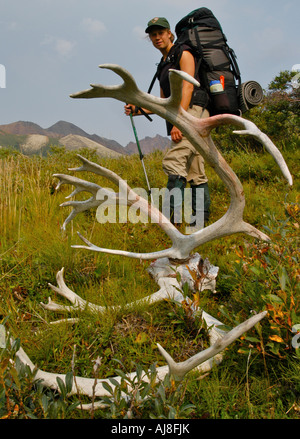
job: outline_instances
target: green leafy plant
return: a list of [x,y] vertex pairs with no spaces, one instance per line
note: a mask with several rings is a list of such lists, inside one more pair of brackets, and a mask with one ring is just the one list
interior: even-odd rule
[[[226,279],[231,281],[233,288],[230,305],[222,307],[222,311],[229,320],[231,315],[244,316],[252,311],[257,312],[263,309],[268,310],[268,317],[251,332],[256,331],[256,335],[247,334],[244,338],[244,346],[251,344],[251,348],[255,347],[259,351],[265,354],[282,359],[294,352],[291,342],[293,326],[300,323],[299,266],[298,247],[296,237],[298,233],[299,223],[288,213],[291,208],[288,204],[286,212],[288,216],[285,220],[279,220],[270,214],[268,225],[264,226],[272,239],[270,243],[243,244],[234,250],[238,258],[234,264],[234,270],[232,274],[226,275]],[[248,353],[248,349],[241,348],[240,352]],[[292,211],[298,211],[294,205]]]
[[72,372],[67,373],[65,383],[60,377],[56,378],[61,393],[51,391],[43,387],[40,381],[35,379],[36,371],[31,371],[30,367],[22,363],[16,355],[20,347],[20,339],[16,339],[10,347],[8,340],[4,348],[3,339],[0,349],[0,419],[37,419],[41,418],[50,419],[63,419],[69,417],[79,405],[79,401],[76,399],[72,402],[68,396],[72,389],[73,377]]
[[115,373],[122,379],[118,380],[111,378],[110,381],[113,386],[107,383],[103,384],[109,395],[101,400],[108,407],[102,414],[103,417],[118,419],[180,419],[187,418],[191,412],[195,409],[195,405],[185,402],[186,382],[178,385],[168,374],[163,381],[158,380],[156,366],[155,364],[151,365],[148,371],[144,371],[141,365],[136,364],[135,371],[136,375],[132,378],[125,372],[121,361],[117,360],[121,365],[123,369],[116,369]]

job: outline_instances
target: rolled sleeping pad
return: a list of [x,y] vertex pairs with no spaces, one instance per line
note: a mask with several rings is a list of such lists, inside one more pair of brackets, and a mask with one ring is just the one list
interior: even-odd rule
[[240,103],[240,107],[243,113],[256,106],[263,100],[263,90],[259,83],[255,81],[248,81],[246,82],[241,84],[240,97],[239,95]]

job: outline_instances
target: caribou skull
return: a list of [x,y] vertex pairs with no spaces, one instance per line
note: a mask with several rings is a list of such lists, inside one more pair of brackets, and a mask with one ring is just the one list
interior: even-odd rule
[[[199,120],[190,115],[180,107],[182,83],[183,79],[197,85],[197,81],[185,73],[174,70],[170,71],[171,96],[167,99],[155,97],[139,90],[132,76],[124,69],[116,65],[107,64],[99,67],[112,70],[124,80],[123,84],[115,86],[92,85],[91,89],[71,95],[74,98],[86,98],[109,97],[145,108],[167,120],[178,127],[213,168],[229,190],[231,201],[228,210],[222,218],[205,228],[190,235],[184,235],[153,205],[133,191],[121,177],[109,170],[78,155],[82,163],[81,167],[69,171],[88,171],[105,177],[126,191],[128,204],[137,203],[142,211],[153,218],[171,240],[173,246],[166,250],[149,253],[137,253],[98,247],[79,234],[86,245],[78,245],[73,247],[147,260],[154,260],[148,270],[160,287],[158,291],[140,301],[149,304],[166,299],[174,299],[180,304],[184,299],[181,291],[183,284],[187,282],[191,290],[201,291],[207,289],[214,291],[218,269],[205,260],[197,253],[193,254],[194,250],[206,242],[240,232],[262,240],[269,240],[268,236],[243,220],[245,201],[243,188],[239,179],[216,148],[210,135],[212,129],[220,125],[231,124],[241,129],[234,133],[242,135],[251,135],[261,142],[276,161],[288,183],[292,186],[292,177],[281,154],[271,140],[251,122],[237,116],[229,115],[221,115]],[[265,317],[266,312],[256,313],[250,318],[227,333],[220,329],[221,322],[202,310],[195,309],[194,312],[200,312],[209,329],[211,347],[180,363],[175,363],[168,353],[158,344],[159,350],[166,360],[168,365],[157,369],[159,380],[169,372],[174,378],[180,380],[192,369],[207,371],[222,359],[221,352],[231,343]],[[89,199],[82,201],[73,200],[65,202],[61,206],[71,206],[73,210],[63,224],[63,228],[80,213],[99,206],[102,201],[97,198],[98,190],[103,190],[99,185],[69,175],[55,174],[59,181],[58,188],[63,184],[73,185],[75,189],[68,198],[72,197],[81,192],[87,192],[92,195]],[[57,286],[49,285],[56,292],[71,301],[71,306],[57,304],[49,298],[49,302],[42,305],[46,310],[67,313],[84,309],[94,313],[103,313],[107,308],[87,302],[67,287],[63,280],[63,268],[57,275]],[[103,385],[104,380],[98,380],[96,387],[93,379],[76,377],[76,383],[73,387],[72,393],[80,392],[89,396],[103,396],[108,394]],[[56,378],[64,376],[37,370],[36,379],[41,379],[45,386],[58,389]],[[20,360],[34,369],[34,365],[21,347],[17,354]],[[107,197],[113,202],[120,201],[120,194],[108,190]],[[74,323],[77,319],[64,319],[54,323],[65,321]],[[180,275],[180,281],[174,276],[177,271]]]

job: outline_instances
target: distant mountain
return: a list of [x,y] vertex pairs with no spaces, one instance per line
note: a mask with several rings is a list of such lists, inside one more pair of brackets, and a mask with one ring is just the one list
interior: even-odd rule
[[91,135],[87,133],[83,130],[77,126],[71,123],[63,121],[59,121],[50,127],[45,129],[34,123],[22,121],[18,121],[10,124],[0,126],[0,130],[4,132],[9,134],[22,135],[26,135],[37,134],[46,136],[52,138],[56,138],[58,139],[70,135],[78,135],[94,141],[108,148],[121,154],[126,154],[126,152],[122,146],[116,141],[106,139],[102,137],[95,135]]
[[[169,138],[160,136],[161,135],[156,135],[154,138],[150,137],[144,137],[146,138],[140,140],[139,143],[143,154],[147,154],[152,152],[155,150],[164,150],[168,147],[170,146],[170,142]],[[126,151],[129,155],[138,153],[137,144],[133,142],[129,142],[125,148]]]
[[9,134],[20,135],[28,135],[33,134],[48,135],[47,130],[46,130],[42,128],[38,125],[34,123],[30,122],[19,121],[14,123],[9,124],[0,126],[0,130],[4,132]]
[[83,136],[84,137],[89,137],[89,134],[77,126],[69,122],[61,121],[59,121],[53,125],[48,128],[47,129],[48,132],[53,134],[53,138],[56,135],[62,136],[66,136],[70,134]]
[[63,121],[59,121],[47,129],[47,130],[52,137],[74,135],[78,136],[85,137],[95,142],[99,143],[107,148],[111,149],[116,152],[120,154],[126,154],[124,147],[119,144],[118,142],[101,137],[95,134],[90,135],[80,128],[72,123]]
[[[69,122],[63,121],[59,121],[50,127],[45,129],[32,122],[24,121],[19,121],[10,124],[0,125],[0,145],[7,145],[8,138],[14,143],[10,146],[20,145],[21,152],[39,153],[38,142],[45,148],[46,137],[51,144],[51,139],[55,139],[55,142],[65,145],[68,149],[77,149],[84,146],[91,147],[93,141],[96,149],[104,153],[105,149],[111,150],[119,154],[126,155],[138,154],[137,144],[131,141],[124,147],[117,142],[100,136],[95,134],[89,134],[77,126]],[[147,154],[155,150],[163,150],[170,145],[170,140],[157,134],[154,138],[148,137],[140,140],[140,145],[143,153]]]
[[125,148],[122,146],[117,142],[113,140],[98,136],[99,135],[94,134],[92,135],[90,135],[90,139],[96,142],[100,143],[113,150],[121,154],[127,154],[126,148]]

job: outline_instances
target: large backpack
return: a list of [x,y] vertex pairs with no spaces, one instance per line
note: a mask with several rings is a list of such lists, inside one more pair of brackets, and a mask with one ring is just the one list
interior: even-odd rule
[[[179,67],[179,62],[182,52],[183,45],[188,46],[195,58],[196,62],[195,76],[201,84],[200,88],[195,87],[191,105],[196,104],[206,107],[212,115],[227,113],[240,115],[261,102],[263,95],[263,91],[260,85],[256,82],[252,81],[242,84],[240,71],[234,51],[228,46],[226,37],[219,22],[210,9],[204,8],[198,8],[190,13],[179,21],[175,28],[177,39],[174,43],[178,59],[177,64]],[[148,91],[150,93],[161,68],[161,63],[160,63]],[[220,81],[221,77],[221,86],[215,92],[215,85],[211,87],[212,81]],[[172,60],[176,66],[176,61]],[[205,92],[205,99],[203,92]]]

